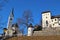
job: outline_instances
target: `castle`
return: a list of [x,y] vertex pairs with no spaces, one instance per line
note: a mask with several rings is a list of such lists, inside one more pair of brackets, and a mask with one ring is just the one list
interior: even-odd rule
[[44,11],[46,12],[42,12],[42,31],[34,31],[33,36],[43,36],[56,35],[60,35],[60,15],[52,16],[51,17],[51,12],[49,11]]
[[51,12],[49,11],[44,11],[46,12],[42,12],[42,25],[43,29],[48,27],[53,28],[55,28],[60,27],[60,15],[55,16],[51,16]]

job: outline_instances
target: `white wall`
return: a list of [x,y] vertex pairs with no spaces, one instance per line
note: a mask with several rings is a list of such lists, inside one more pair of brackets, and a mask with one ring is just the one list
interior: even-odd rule
[[59,19],[57,18],[55,18],[51,20],[52,22],[51,23],[52,27],[59,27]]
[[28,32],[27,36],[32,36],[33,34],[33,32],[34,28],[30,27],[28,28]]
[[[43,28],[48,27],[50,26],[51,22],[51,13],[49,12],[45,13],[43,13],[42,16],[42,26]],[[46,21],[48,21],[48,26],[46,26]],[[47,17],[47,18],[46,19],[46,17]]]

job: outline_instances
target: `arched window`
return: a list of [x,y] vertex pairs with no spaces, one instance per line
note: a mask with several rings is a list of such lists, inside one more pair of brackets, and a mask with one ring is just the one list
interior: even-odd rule
[[48,21],[46,21],[46,26],[48,26]]

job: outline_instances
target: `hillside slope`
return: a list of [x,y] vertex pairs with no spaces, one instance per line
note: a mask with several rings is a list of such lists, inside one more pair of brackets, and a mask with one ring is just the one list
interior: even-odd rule
[[13,37],[5,40],[60,40],[60,36],[33,36],[29,37],[25,36],[22,36],[18,37]]

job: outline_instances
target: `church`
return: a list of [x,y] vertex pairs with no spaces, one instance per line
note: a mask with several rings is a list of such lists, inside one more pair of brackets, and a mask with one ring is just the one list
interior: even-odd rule
[[8,19],[7,28],[4,28],[4,36],[11,36],[9,37],[16,36],[22,36],[22,34],[19,29],[19,27],[17,23],[12,24],[14,23],[12,23],[14,18],[14,9],[12,9]]

